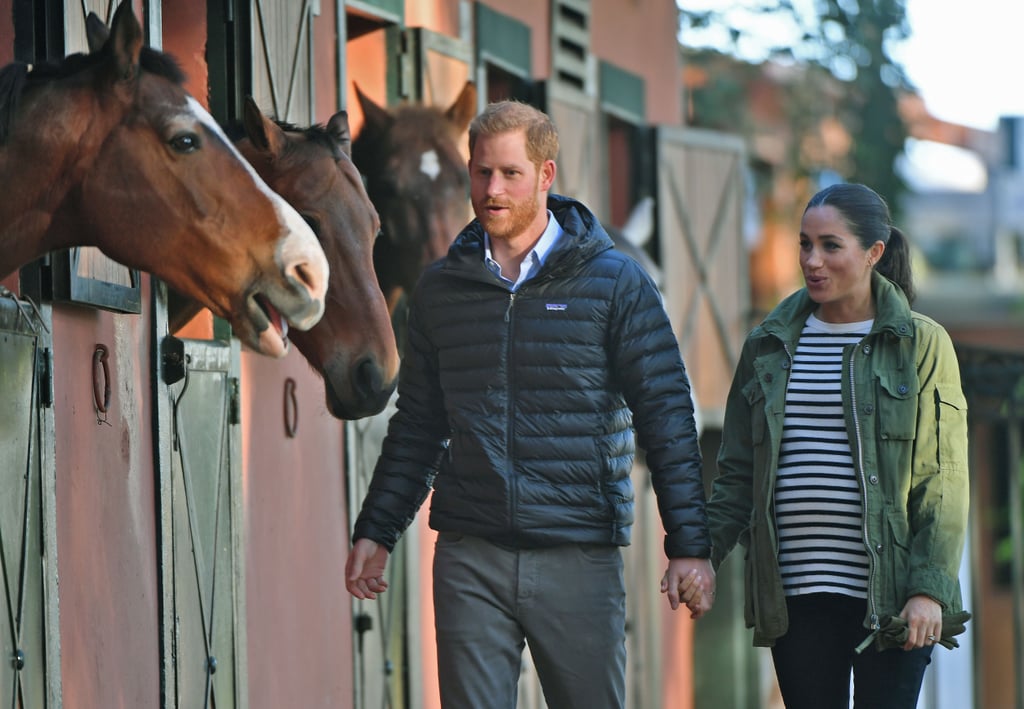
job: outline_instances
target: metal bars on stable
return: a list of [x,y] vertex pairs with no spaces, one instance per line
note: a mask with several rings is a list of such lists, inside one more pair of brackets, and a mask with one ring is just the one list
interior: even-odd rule
[[49,378],[50,350],[47,327],[37,309],[0,286],[0,410],[0,592],[0,708],[59,706],[60,698],[59,646],[56,577],[55,498],[54,494],[52,397]]
[[159,506],[164,542],[162,553],[163,600],[164,692],[168,706],[213,709],[248,706],[245,618],[244,550],[241,517],[241,446],[237,412],[240,363],[239,344],[177,339],[165,336],[161,347],[166,361],[171,353],[184,363],[183,378],[165,377],[169,405],[166,420],[170,443],[161,477]]

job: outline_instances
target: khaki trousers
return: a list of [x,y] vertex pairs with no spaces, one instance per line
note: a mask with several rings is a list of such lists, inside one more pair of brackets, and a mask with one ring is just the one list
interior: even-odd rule
[[474,537],[441,532],[434,549],[434,599],[441,699],[443,709],[515,709],[523,648],[528,644],[549,709],[621,709],[625,702],[625,595],[622,554],[619,547],[571,544],[550,548],[522,550],[508,549]]

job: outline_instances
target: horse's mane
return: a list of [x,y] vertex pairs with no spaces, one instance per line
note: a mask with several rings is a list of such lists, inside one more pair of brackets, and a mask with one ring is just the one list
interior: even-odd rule
[[[61,60],[31,65],[21,62],[14,62],[0,70],[0,146],[5,143],[22,94],[43,83],[68,77],[99,64],[105,55],[103,50],[89,54],[74,53]],[[143,47],[140,56],[140,66],[143,71],[166,79],[181,86],[185,80],[185,74],[172,56],[148,47]]]
[[18,105],[18,99],[25,84],[29,73],[29,65],[19,62],[14,62],[0,69],[0,145],[5,145],[12,121]]
[[323,124],[315,124],[308,127],[301,127],[289,122],[274,119],[274,122],[282,131],[302,134],[306,141],[318,145],[329,150],[336,161],[342,158],[342,153],[339,148],[336,141]]

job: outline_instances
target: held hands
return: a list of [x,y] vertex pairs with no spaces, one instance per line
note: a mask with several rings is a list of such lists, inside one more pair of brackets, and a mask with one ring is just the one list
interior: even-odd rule
[[388,585],[384,575],[389,553],[386,548],[369,539],[364,538],[356,540],[349,555],[346,566],[346,587],[351,594],[357,598],[371,600],[376,599],[378,593],[382,593],[387,590]]
[[668,567],[661,581],[661,592],[666,594],[671,608],[675,611],[683,602],[690,611],[691,618],[696,619],[710,611],[714,603],[716,583],[714,571],[709,559],[689,558],[669,559]]
[[899,616],[907,621],[907,642],[903,646],[904,651],[934,645],[941,636],[942,628],[942,608],[940,604],[929,596],[921,594],[910,597]]

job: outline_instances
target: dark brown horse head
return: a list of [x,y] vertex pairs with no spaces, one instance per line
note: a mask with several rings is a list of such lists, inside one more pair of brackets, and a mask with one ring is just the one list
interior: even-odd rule
[[392,310],[401,293],[411,291],[424,267],[444,255],[453,239],[470,218],[468,168],[457,142],[476,113],[476,88],[468,82],[452,105],[446,109],[419,105],[403,105],[390,111],[373,102],[356,87],[357,95],[365,117],[364,124],[353,144],[353,160],[365,179],[369,195],[381,217],[382,230],[374,251],[374,262],[381,287]]
[[327,406],[336,418],[356,419],[382,411],[396,385],[399,360],[395,338],[386,304],[373,269],[373,245],[381,224],[350,156],[350,137],[347,114],[341,110],[324,125],[302,129],[268,119],[250,97],[245,104],[244,119],[246,137],[236,143],[240,151],[275,191],[284,197],[314,229],[327,256],[331,273],[324,318],[307,332],[291,335],[297,348],[324,378]]
[[[149,271],[229,321],[240,340],[257,351],[277,357],[286,353],[286,322],[302,330],[312,327],[323,314],[329,270],[326,258],[310,227],[242,158],[206,110],[183,89],[181,72],[168,56],[143,46],[142,28],[127,1],[120,4],[102,46],[87,55],[73,55],[58,64],[35,67],[13,63],[0,72],[0,181],[5,193],[0,203],[0,276],[53,249],[92,245],[128,267]],[[92,20],[91,39],[95,41],[95,24]]]

